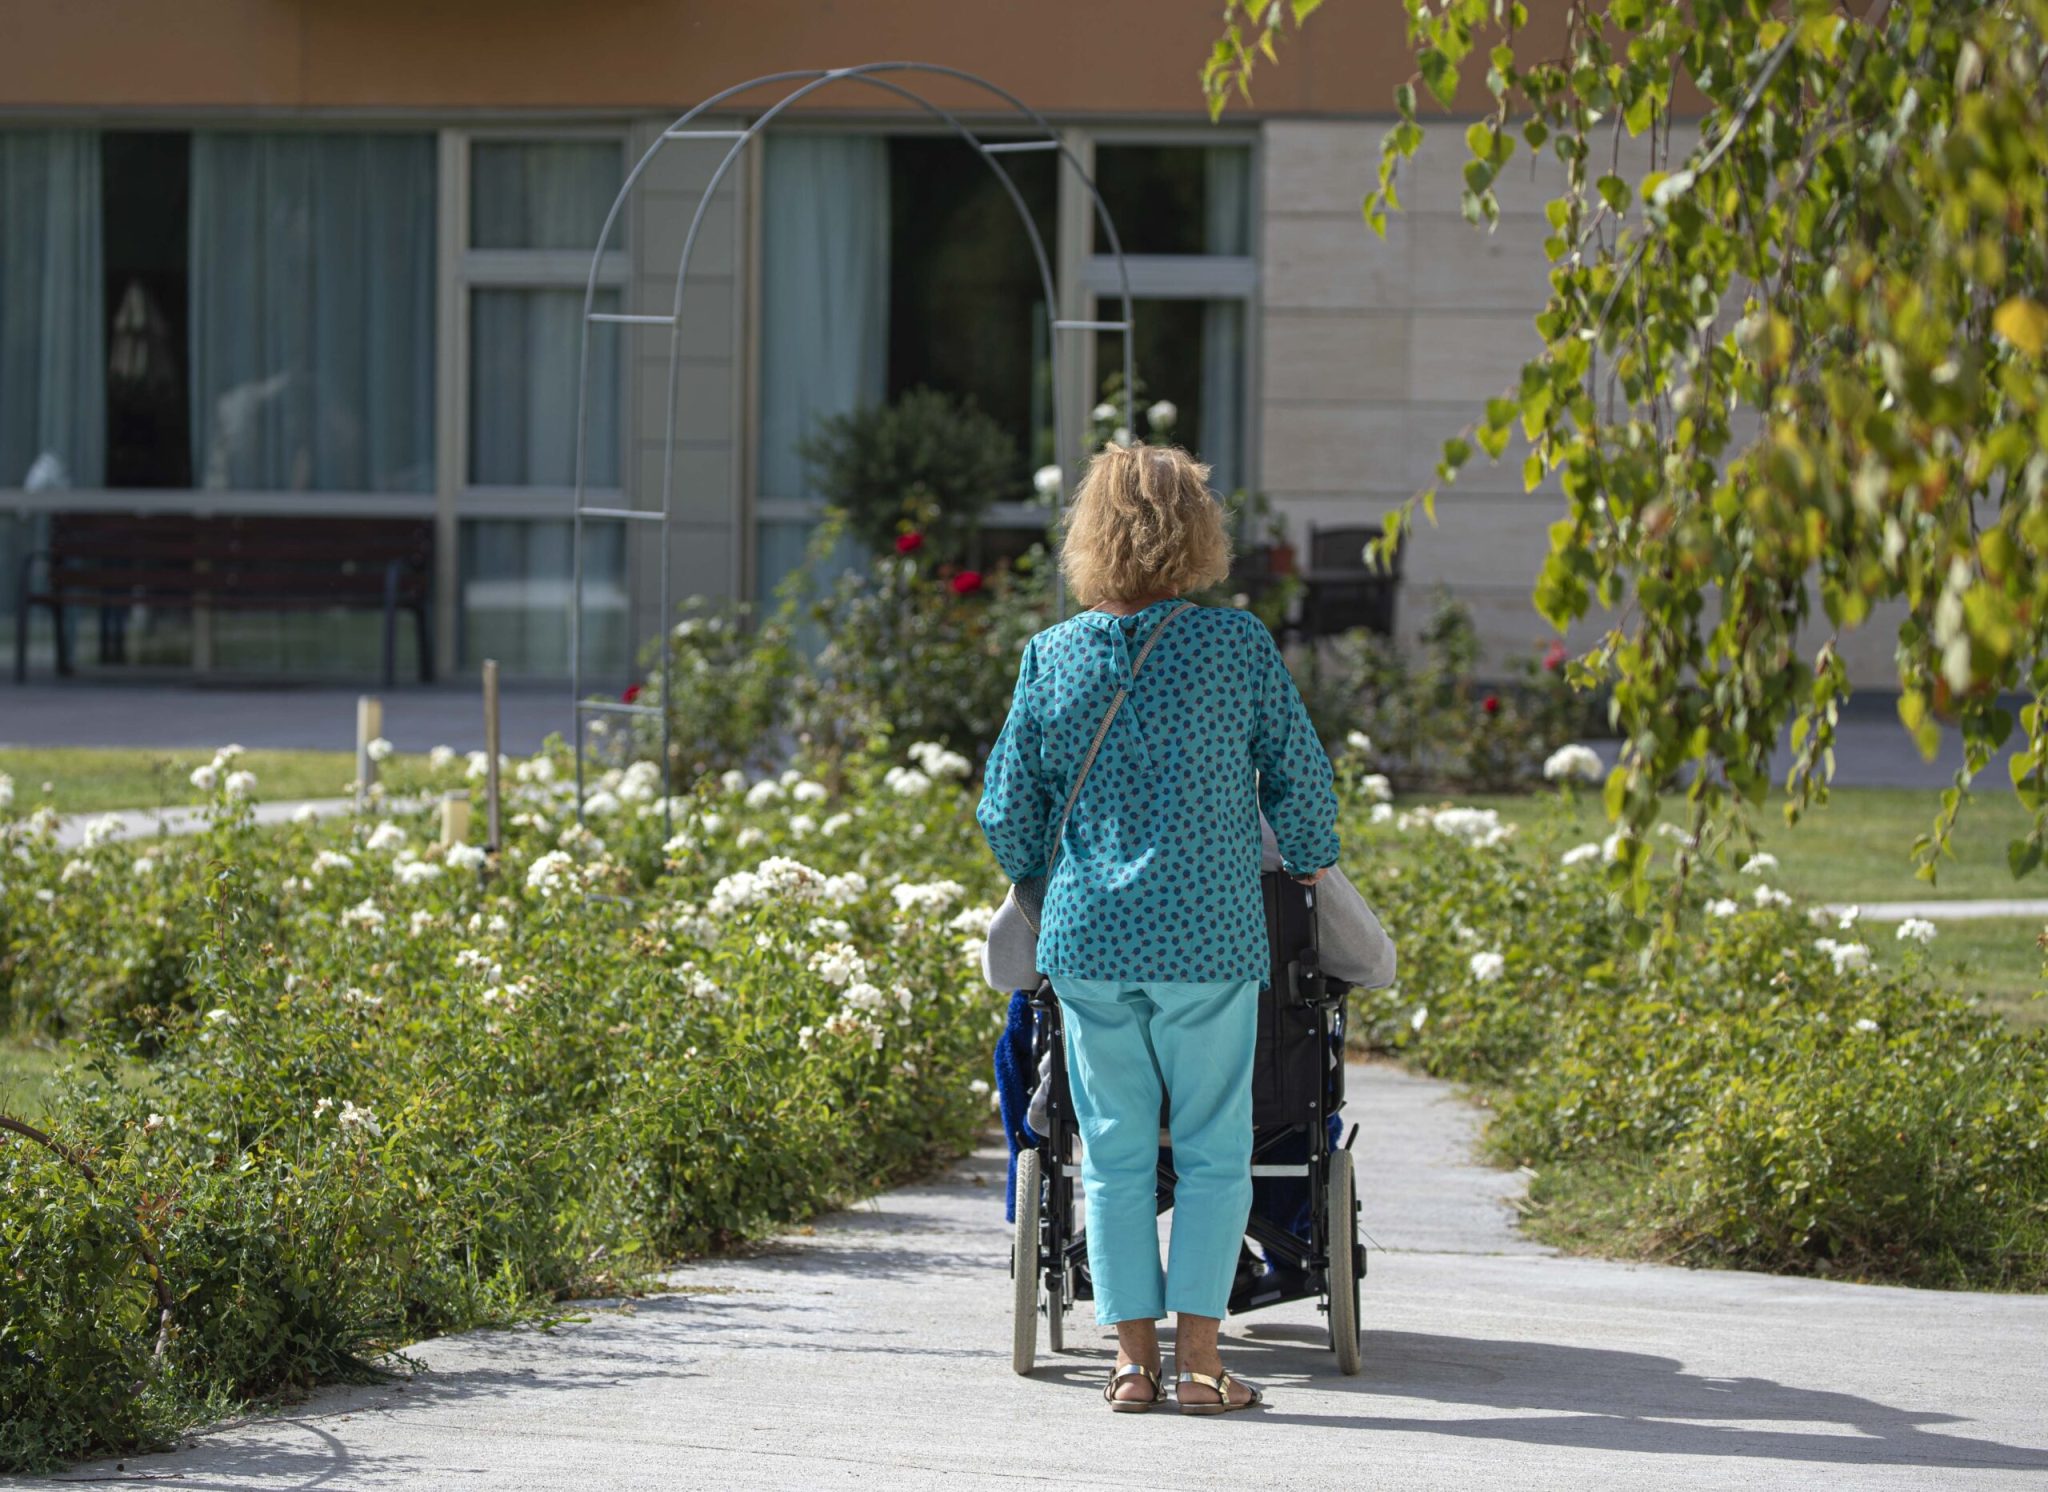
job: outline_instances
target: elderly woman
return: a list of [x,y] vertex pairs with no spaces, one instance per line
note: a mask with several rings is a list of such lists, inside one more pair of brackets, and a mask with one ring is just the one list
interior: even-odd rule
[[[1156,1321],[1176,1312],[1176,1398],[1183,1412],[1216,1413],[1260,1404],[1259,1391],[1224,1371],[1217,1344],[1250,1209],[1251,1078],[1258,995],[1271,959],[1259,883],[1261,808],[1274,829],[1287,873],[1312,883],[1339,857],[1330,767],[1272,637],[1254,615],[1179,600],[1226,577],[1230,543],[1204,467],[1176,448],[1109,446],[1093,459],[1071,511],[1060,562],[1078,602],[1091,608],[1033,637],[1025,649],[1009,716],[989,759],[978,819],[998,862],[1013,882],[1046,877],[1038,960],[1063,1005],[1067,1064],[1084,1153],[1088,1256],[1098,1322],[1117,1326],[1120,1356],[1103,1394],[1116,1412],[1142,1411],[1163,1398]],[[1162,1096],[1168,1101],[1175,1187],[1171,1244],[1162,1274],[1156,1221],[1155,1176]]]

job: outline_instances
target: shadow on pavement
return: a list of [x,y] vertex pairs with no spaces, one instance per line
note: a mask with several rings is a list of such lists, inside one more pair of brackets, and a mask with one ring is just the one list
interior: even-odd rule
[[[1362,1374],[1348,1379],[1336,1373],[1319,1327],[1248,1322],[1226,1341],[1233,1366],[1269,1388],[1273,1404],[1260,1419],[1331,1426],[1330,1414],[1289,1415],[1287,1379],[1308,1380],[1317,1393],[1517,1411],[1509,1416],[1447,1419],[1363,1413],[1340,1416],[1334,1421],[1356,1428],[1634,1453],[1748,1457],[1854,1465],[1896,1464],[2048,1471],[2048,1449],[1929,1432],[1925,1426],[1958,1423],[1963,1417],[1943,1412],[1897,1408],[1851,1394],[1793,1387],[1762,1378],[1713,1378],[1687,1372],[1676,1359],[1637,1352],[1398,1332],[1367,1332]],[[1841,1425],[1839,1432],[1816,1431],[1818,1425]]]

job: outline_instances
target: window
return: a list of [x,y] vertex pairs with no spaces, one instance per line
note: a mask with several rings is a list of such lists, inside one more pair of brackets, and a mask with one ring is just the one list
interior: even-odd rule
[[[493,657],[512,675],[567,676],[573,555],[568,510],[575,479],[579,379],[585,291],[593,249],[624,178],[624,141],[609,134],[584,138],[471,138],[468,150],[468,246],[461,263],[467,307],[466,517],[460,527],[460,655],[468,665]],[[616,523],[588,523],[584,531],[583,649],[586,668],[621,672],[630,658],[624,534]],[[617,323],[591,325],[584,476],[587,493],[602,494],[622,485],[624,347]],[[608,239],[593,309],[601,314],[622,311],[628,269],[622,220]],[[527,517],[537,496],[555,516]]]
[[[1096,150],[1095,180],[1121,240],[1135,303],[1132,355],[1146,404],[1164,398],[1178,408],[1172,438],[1211,464],[1215,488],[1231,493],[1252,481],[1247,425],[1249,319],[1259,277],[1251,249],[1251,155],[1250,146],[1104,142]],[[1087,276],[1101,320],[1121,320],[1117,265],[1098,224]],[[1117,370],[1124,355],[1120,337],[1106,333],[1097,340],[1098,372]]]

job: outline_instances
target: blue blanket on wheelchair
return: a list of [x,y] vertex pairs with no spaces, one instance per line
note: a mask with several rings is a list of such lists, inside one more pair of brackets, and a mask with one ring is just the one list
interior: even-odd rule
[[994,1080],[1008,1147],[1008,1181],[1004,1191],[1005,1221],[1015,1221],[1015,1185],[1017,1158],[1022,1149],[1035,1147],[1040,1137],[1030,1130],[1026,1117],[1037,1077],[1031,1063],[1032,1014],[1027,993],[1021,990],[1012,993],[1005,1026],[994,1050]]
[[[1015,1221],[1015,1179],[1018,1154],[1026,1148],[1035,1148],[1041,1138],[1029,1127],[1027,1116],[1030,1100],[1039,1078],[1031,1062],[1033,1016],[1026,991],[1013,991],[1003,1031],[994,1050],[994,1078],[1008,1150],[1008,1164],[1004,1203],[1006,1221]],[[1261,1215],[1305,1239],[1311,1235],[1310,1201],[1307,1183],[1296,1178],[1255,1178],[1253,1208]],[[1307,1159],[1305,1140],[1282,1146],[1267,1159],[1280,1163]],[[1334,1114],[1328,1117],[1330,1144],[1333,1149],[1340,1143],[1342,1119]]]

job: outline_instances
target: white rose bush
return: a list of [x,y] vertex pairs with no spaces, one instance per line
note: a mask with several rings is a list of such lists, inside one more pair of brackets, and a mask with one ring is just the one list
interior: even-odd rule
[[[1777,859],[1757,852],[1732,871],[1701,855],[1684,878],[1661,856],[1657,888],[1679,911],[1669,942],[1646,951],[1613,877],[1600,873],[1622,847],[1559,839],[1569,819],[1512,831],[1489,811],[1446,803],[1391,812],[1354,775],[1347,780],[1344,859],[1398,944],[1401,976],[1392,988],[1354,996],[1354,1040],[1473,1087],[1493,1111],[1485,1142],[1497,1162],[1532,1168],[1530,1227],[1559,1245],[1689,1262],[1921,1285],[2048,1289],[2048,1039],[1979,1010],[1953,977],[1933,978],[1930,922],[1902,922],[1883,965],[1852,911],[1810,912],[1772,882]],[[1566,801],[1585,764],[1572,755],[1551,774]]]
[[[256,787],[216,764],[208,828],[187,838],[56,847],[49,820],[0,812],[0,1029],[67,1040],[72,1059],[38,1115],[15,1115],[53,1144],[0,1135],[0,1469],[24,1469],[165,1439],[239,1400],[346,1376],[421,1335],[531,1316],[579,1295],[618,1293],[666,1262],[765,1232],[961,1152],[990,1112],[984,1083],[1000,1005],[978,981],[979,939],[1002,888],[975,831],[965,759],[921,742],[902,759],[840,761],[828,787],[806,773],[732,793],[714,776],[665,806],[646,771],[604,772],[585,785],[619,805],[574,833],[574,779],[558,751],[507,780],[507,845],[493,863],[474,845],[442,846],[431,810],[256,828]],[[793,818],[844,815],[840,834],[793,833]],[[883,785],[890,770],[924,779],[914,794]],[[452,755],[435,769],[458,786],[467,764]]]

